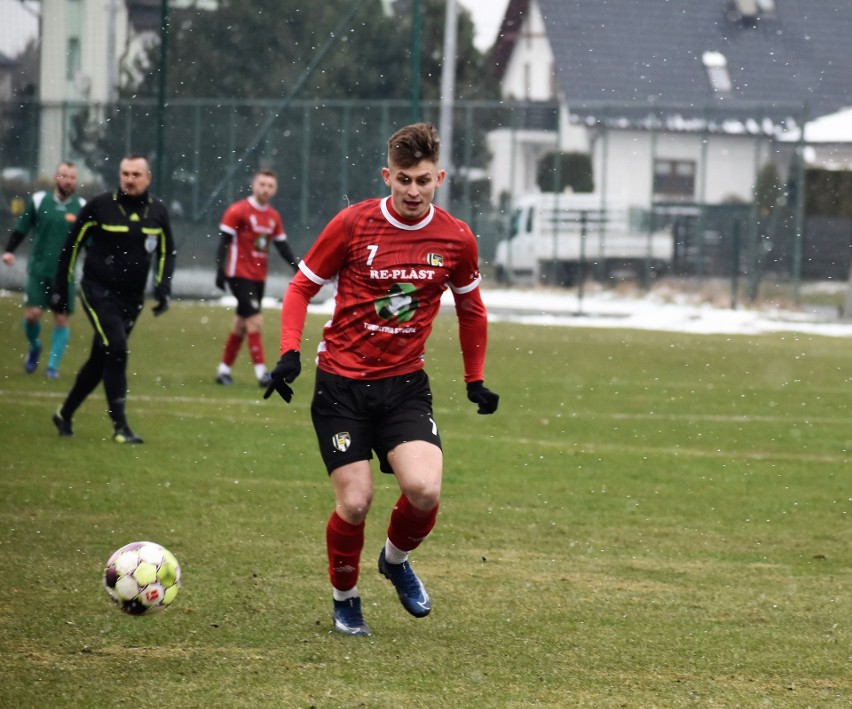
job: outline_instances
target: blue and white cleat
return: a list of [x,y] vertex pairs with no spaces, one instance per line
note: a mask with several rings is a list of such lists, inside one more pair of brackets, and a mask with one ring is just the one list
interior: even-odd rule
[[371,635],[370,629],[366,624],[362,615],[360,599],[359,596],[342,601],[333,600],[334,607],[333,612],[334,626],[334,630],[342,634],[354,636],[367,636]]
[[378,561],[378,567],[379,573],[386,577],[393,585],[404,608],[412,615],[419,618],[427,616],[431,610],[431,603],[429,595],[423,584],[412,570],[410,564],[406,561],[400,564],[392,564],[387,562],[385,558],[385,550],[383,546]]

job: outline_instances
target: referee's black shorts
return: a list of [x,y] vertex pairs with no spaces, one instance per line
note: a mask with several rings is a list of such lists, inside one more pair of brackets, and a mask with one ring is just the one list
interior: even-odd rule
[[236,314],[240,317],[245,318],[251,317],[260,313],[261,311],[265,288],[265,281],[258,281],[241,278],[234,277],[226,279],[232,293],[237,300]]
[[383,473],[394,473],[387,460],[388,452],[401,443],[413,440],[427,441],[441,448],[441,443],[432,410],[432,395],[427,374],[422,370],[410,374],[369,381],[341,377],[317,370],[311,413],[322,457],[329,474],[338,467],[361,460],[372,460],[374,450]]
[[87,316],[95,329],[95,335],[106,350],[117,353],[126,352],[128,348],[127,340],[143,307],[143,294],[131,296],[86,279],[81,282],[80,294],[82,303]]

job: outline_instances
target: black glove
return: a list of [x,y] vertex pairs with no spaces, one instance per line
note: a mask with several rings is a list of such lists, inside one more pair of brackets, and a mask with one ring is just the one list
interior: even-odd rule
[[301,372],[300,353],[295,350],[291,350],[284,353],[270,375],[271,381],[263,396],[264,399],[268,399],[271,395],[273,391],[277,391],[284,401],[288,403],[291,401],[293,393],[292,388],[288,384],[296,379]]
[[226,283],[224,271],[221,270],[217,270],[215,281],[215,286],[219,289],[224,291],[226,287]]
[[151,309],[155,317],[159,316],[166,312],[169,308],[170,300],[169,296],[162,296],[157,299],[157,304]]
[[157,303],[152,309],[154,316],[159,316],[166,312],[169,308],[170,295],[169,290],[163,283],[154,288],[154,298],[156,299]]
[[49,302],[51,311],[58,314],[63,314],[68,312],[68,301],[67,292],[63,292],[59,289],[54,287],[49,296]]
[[484,386],[482,381],[467,382],[467,395],[469,400],[474,403],[478,404],[478,414],[492,414],[498,409],[499,395],[493,392]]

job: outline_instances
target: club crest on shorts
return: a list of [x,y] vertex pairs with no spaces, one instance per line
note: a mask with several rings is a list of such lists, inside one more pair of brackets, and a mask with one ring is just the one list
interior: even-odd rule
[[428,264],[433,267],[443,267],[443,257],[441,254],[433,253],[428,253],[426,259]]
[[340,452],[345,452],[351,446],[351,436],[349,432],[340,432],[333,435],[333,445],[336,450]]

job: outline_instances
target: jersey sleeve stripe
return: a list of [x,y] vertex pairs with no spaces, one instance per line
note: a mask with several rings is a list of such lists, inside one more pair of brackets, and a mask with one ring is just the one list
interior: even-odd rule
[[322,286],[334,282],[331,280],[322,278],[311,270],[305,263],[303,259],[298,265],[300,270],[309,280],[318,285]]
[[468,285],[459,287],[454,285],[450,282],[449,286],[453,292],[460,294],[465,294],[469,293],[474,290],[480,285],[481,281],[481,276],[479,276]]

